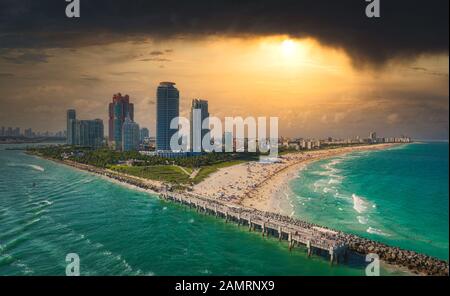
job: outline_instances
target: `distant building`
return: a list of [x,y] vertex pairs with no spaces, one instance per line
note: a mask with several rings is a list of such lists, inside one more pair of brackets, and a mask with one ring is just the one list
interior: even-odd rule
[[134,104],[130,103],[130,99],[128,95],[123,96],[119,93],[113,95],[113,101],[109,105],[109,120],[108,124],[109,128],[109,132],[108,133],[110,142],[115,144],[116,149],[120,150],[122,146],[121,142],[122,140],[122,127],[124,123],[127,116],[129,115],[131,120],[134,121]]
[[5,128],[3,125],[0,130],[0,136],[5,136]]
[[104,136],[104,127],[102,119],[96,119],[94,120],[75,120],[75,145],[86,147],[97,148],[103,146]]
[[121,139],[122,147],[122,151],[135,151],[139,149],[140,137],[140,132],[139,125],[131,120],[130,116],[127,116],[124,123],[122,127],[122,141]]
[[67,110],[67,139],[66,141],[68,145],[75,145],[76,143],[75,124],[76,126],[76,111],[72,109],[68,109],[70,110]]
[[[208,124],[209,113],[208,108],[208,101],[197,99],[193,99],[192,102],[190,116],[190,151],[200,152],[204,150],[202,147],[202,142],[205,137],[211,131],[208,129],[203,129],[202,126],[204,121],[206,120],[206,124]],[[195,112],[198,112],[198,117],[194,125],[194,116]]]
[[33,133],[31,128],[27,128],[29,129],[25,129],[24,132],[24,136],[28,138],[32,138],[33,137]]
[[148,139],[149,139],[150,136],[149,131],[147,128],[141,128],[140,131],[140,142],[143,143]]
[[300,149],[306,149],[307,148],[307,144],[305,140],[303,138],[301,141],[300,139],[299,147],[300,145]]
[[369,136],[369,139],[372,143],[376,143],[377,141],[377,136],[376,132],[371,132]]
[[179,90],[175,87],[175,83],[171,82],[161,82],[157,89],[157,102],[156,107],[157,111],[156,118],[156,150],[161,151],[171,151],[170,142],[172,137],[177,131],[177,129],[170,129],[170,124],[173,119],[179,117]]
[[316,140],[314,144],[314,148],[320,149],[321,145],[321,144],[320,140]]

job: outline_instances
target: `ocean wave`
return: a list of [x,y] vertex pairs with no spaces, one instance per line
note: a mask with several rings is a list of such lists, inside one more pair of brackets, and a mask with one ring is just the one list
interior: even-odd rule
[[43,201],[33,202],[32,205],[39,206],[38,209],[45,208],[43,207],[49,206],[53,204],[53,202],[48,200],[41,200]]
[[7,166],[10,167],[26,168],[26,167],[34,169],[34,170],[44,172],[45,170],[44,168],[38,165],[30,164],[22,164],[12,163],[8,163]]
[[357,216],[358,222],[361,224],[367,224],[368,222],[368,218],[367,218],[363,216]]
[[353,208],[359,213],[363,213],[367,211],[370,205],[370,204],[361,197],[357,196],[356,194],[352,194],[353,204]]
[[342,183],[342,182],[341,178],[331,178],[330,180],[329,178],[328,184],[338,184]]
[[390,235],[378,229],[371,227],[369,227],[366,231],[367,233],[374,234],[382,236],[388,236]]
[[38,171],[44,172],[45,170],[44,168],[38,165],[35,165],[32,164],[28,165],[28,166]]
[[21,271],[23,273],[26,275],[34,273],[33,269],[32,269],[26,264],[20,260],[18,260],[11,265],[18,267]]
[[212,272],[210,270],[206,269],[202,270],[201,269],[200,273],[205,274],[211,274]]
[[47,205],[51,205],[54,203],[48,200],[44,200],[40,202],[43,204]]
[[327,187],[324,187],[323,190],[324,193],[328,193],[328,192],[332,191],[332,189]]

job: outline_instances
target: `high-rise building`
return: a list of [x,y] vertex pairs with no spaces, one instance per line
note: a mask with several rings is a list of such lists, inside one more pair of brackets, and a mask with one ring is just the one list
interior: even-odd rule
[[26,129],[24,131],[24,136],[28,138],[32,138],[33,136],[32,129],[30,128]]
[[68,145],[75,145],[76,143],[76,135],[75,130],[76,126],[76,111],[72,109],[68,109],[70,110],[67,110],[67,139],[66,141]]
[[172,136],[176,133],[177,129],[170,129],[170,124],[173,119],[179,117],[179,90],[175,87],[175,83],[171,82],[161,82],[157,89],[157,103],[156,126],[156,150],[161,151],[171,151],[170,142]]
[[376,132],[371,132],[369,136],[369,138],[372,143],[376,143],[377,141],[377,136]]
[[5,136],[5,128],[3,125],[0,130],[0,136]]
[[142,143],[147,139],[148,139],[150,135],[149,134],[149,130],[147,128],[144,128],[140,129],[140,142]]
[[103,146],[104,134],[104,127],[102,119],[96,119],[94,120],[75,120],[75,145],[86,147],[97,148]]
[[119,93],[113,95],[113,101],[109,105],[109,123],[108,121],[109,129],[109,141],[115,143],[116,149],[121,149],[122,145],[121,143],[122,139],[122,127],[128,114],[133,122],[134,118],[134,104],[130,103],[130,99],[128,95],[123,96]]
[[124,123],[122,127],[122,151],[135,151],[139,149],[140,136],[140,132],[139,125],[131,120],[130,116],[127,116]]
[[[208,133],[210,129],[202,129],[203,122],[206,121],[207,125],[209,116],[208,105],[208,101],[197,99],[192,100],[190,119],[190,145],[191,151],[196,152],[202,152],[202,142],[205,137]],[[196,116],[198,118],[193,118]]]

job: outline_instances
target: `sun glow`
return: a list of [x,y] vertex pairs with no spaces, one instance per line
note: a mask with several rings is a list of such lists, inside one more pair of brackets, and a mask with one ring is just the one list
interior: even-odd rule
[[295,55],[297,51],[298,45],[295,41],[290,39],[285,39],[287,40],[282,41],[281,46],[281,50],[284,56],[289,57],[291,57]]

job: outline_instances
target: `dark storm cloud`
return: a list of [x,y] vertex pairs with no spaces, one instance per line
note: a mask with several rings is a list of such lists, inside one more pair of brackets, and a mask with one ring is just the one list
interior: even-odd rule
[[448,0],[434,0],[430,1],[416,0],[381,0],[381,19],[370,19],[365,16],[365,8],[368,3],[364,0],[271,0],[194,0],[190,1],[158,0],[81,0],[81,19],[69,19],[65,17],[66,2],[62,0],[0,0],[0,47],[77,47],[85,45],[102,44],[120,40],[142,41],[144,37],[161,38],[170,38],[180,36],[200,37],[211,34],[236,36],[278,34],[288,34],[294,37],[312,37],[318,39],[323,44],[344,49],[350,54],[354,62],[383,62],[391,58],[404,57],[425,53],[448,53]]
[[427,74],[430,75],[436,76],[447,77],[449,76],[448,73],[446,73],[435,71],[430,71],[429,69],[422,67],[411,67],[411,69],[418,72],[422,72]]
[[49,58],[53,56],[42,53],[38,53],[26,52],[18,55],[12,55],[12,56],[7,54],[2,57],[3,59],[4,60],[10,63],[19,64],[26,64],[47,63]]

